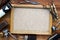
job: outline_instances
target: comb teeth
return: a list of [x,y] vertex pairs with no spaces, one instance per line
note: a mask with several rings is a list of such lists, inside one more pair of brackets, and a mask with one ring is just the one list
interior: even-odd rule
[[4,21],[0,23],[0,30],[1,30],[8,25],[7,21]]

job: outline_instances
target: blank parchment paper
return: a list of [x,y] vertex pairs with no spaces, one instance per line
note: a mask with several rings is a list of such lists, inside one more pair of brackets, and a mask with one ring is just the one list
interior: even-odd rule
[[44,34],[49,34],[50,29],[49,25],[50,27],[50,13],[49,9],[44,9],[32,8],[14,8],[13,19],[13,32],[23,34],[42,34],[46,33]]

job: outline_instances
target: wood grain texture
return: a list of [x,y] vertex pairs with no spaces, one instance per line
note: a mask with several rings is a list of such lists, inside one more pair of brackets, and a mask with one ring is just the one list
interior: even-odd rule
[[[60,20],[60,0],[55,0],[55,5],[56,5],[59,17]],[[37,40],[47,40],[49,36],[45,35],[47,36],[41,35],[37,35]],[[10,24],[10,19],[9,21],[10,17],[11,16],[6,16],[11,14],[9,14],[5,15],[2,19],[1,17],[0,22],[4,20],[7,20]],[[42,4],[46,5],[49,4],[48,0],[34,0],[32,1],[37,1],[41,3]],[[22,38],[23,35],[18,35],[18,39],[21,40],[23,40],[23,36]],[[15,3],[17,4],[17,0],[16,1],[14,0],[10,2]],[[58,23],[53,21],[53,25],[57,24]],[[5,39],[0,37],[0,40],[5,40]],[[59,30],[57,31],[56,32],[56,33],[60,33],[60,30]],[[10,37],[9,40],[13,40],[14,39]],[[18,2],[22,1],[23,0],[18,0]],[[60,29],[60,24],[59,27]]]

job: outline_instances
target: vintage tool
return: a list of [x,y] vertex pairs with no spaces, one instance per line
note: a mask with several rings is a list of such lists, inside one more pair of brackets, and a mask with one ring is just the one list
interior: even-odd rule
[[8,3],[2,8],[5,13],[7,13],[11,8],[12,7],[10,3]]
[[[60,40],[59,37],[60,39],[60,34],[55,34],[53,35],[47,39],[50,40],[58,40],[59,39]],[[60,30],[60,28],[57,27],[60,23],[59,21],[56,25],[57,26],[53,26],[52,28],[52,32],[55,32],[56,30]]]
[[4,16],[11,8],[12,7],[10,3],[6,4],[1,10],[0,8],[0,18]]
[[56,34],[52,35],[52,36],[47,39],[49,40],[58,40],[60,38],[60,34]]
[[7,21],[2,21],[0,24],[0,30],[1,30],[8,25]]
[[54,5],[54,0],[52,0],[51,7],[51,13],[54,20],[57,20],[58,18],[58,16],[55,4]]
[[5,36],[5,40],[8,40],[8,34],[9,36],[8,30],[3,30],[4,36]]
[[36,40],[36,35],[32,34],[28,35],[26,35],[24,36],[24,40]]
[[55,30],[60,30],[60,28],[57,27],[60,23],[59,21],[56,25],[57,26],[53,26],[52,28],[52,32],[57,31]]
[[36,40],[36,35],[32,34],[30,35],[28,35],[28,40]]
[[57,11],[54,5],[54,3],[52,7],[51,5],[51,13],[53,17],[54,20],[57,20],[58,18]]
[[10,36],[16,40],[17,40],[17,38],[11,34],[8,30],[9,29],[4,29],[3,31],[4,37],[5,35],[6,40],[8,40],[9,35]]
[[33,2],[30,0],[25,0],[19,3],[23,4],[27,3],[35,5],[40,4],[39,2]]

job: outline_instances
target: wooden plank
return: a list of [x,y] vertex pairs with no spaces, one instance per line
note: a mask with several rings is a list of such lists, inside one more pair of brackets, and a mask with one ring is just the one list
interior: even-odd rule
[[42,5],[33,5],[29,4],[31,5],[27,4],[10,4],[14,7],[25,8],[50,8],[50,6],[48,5],[44,5],[46,6]]

